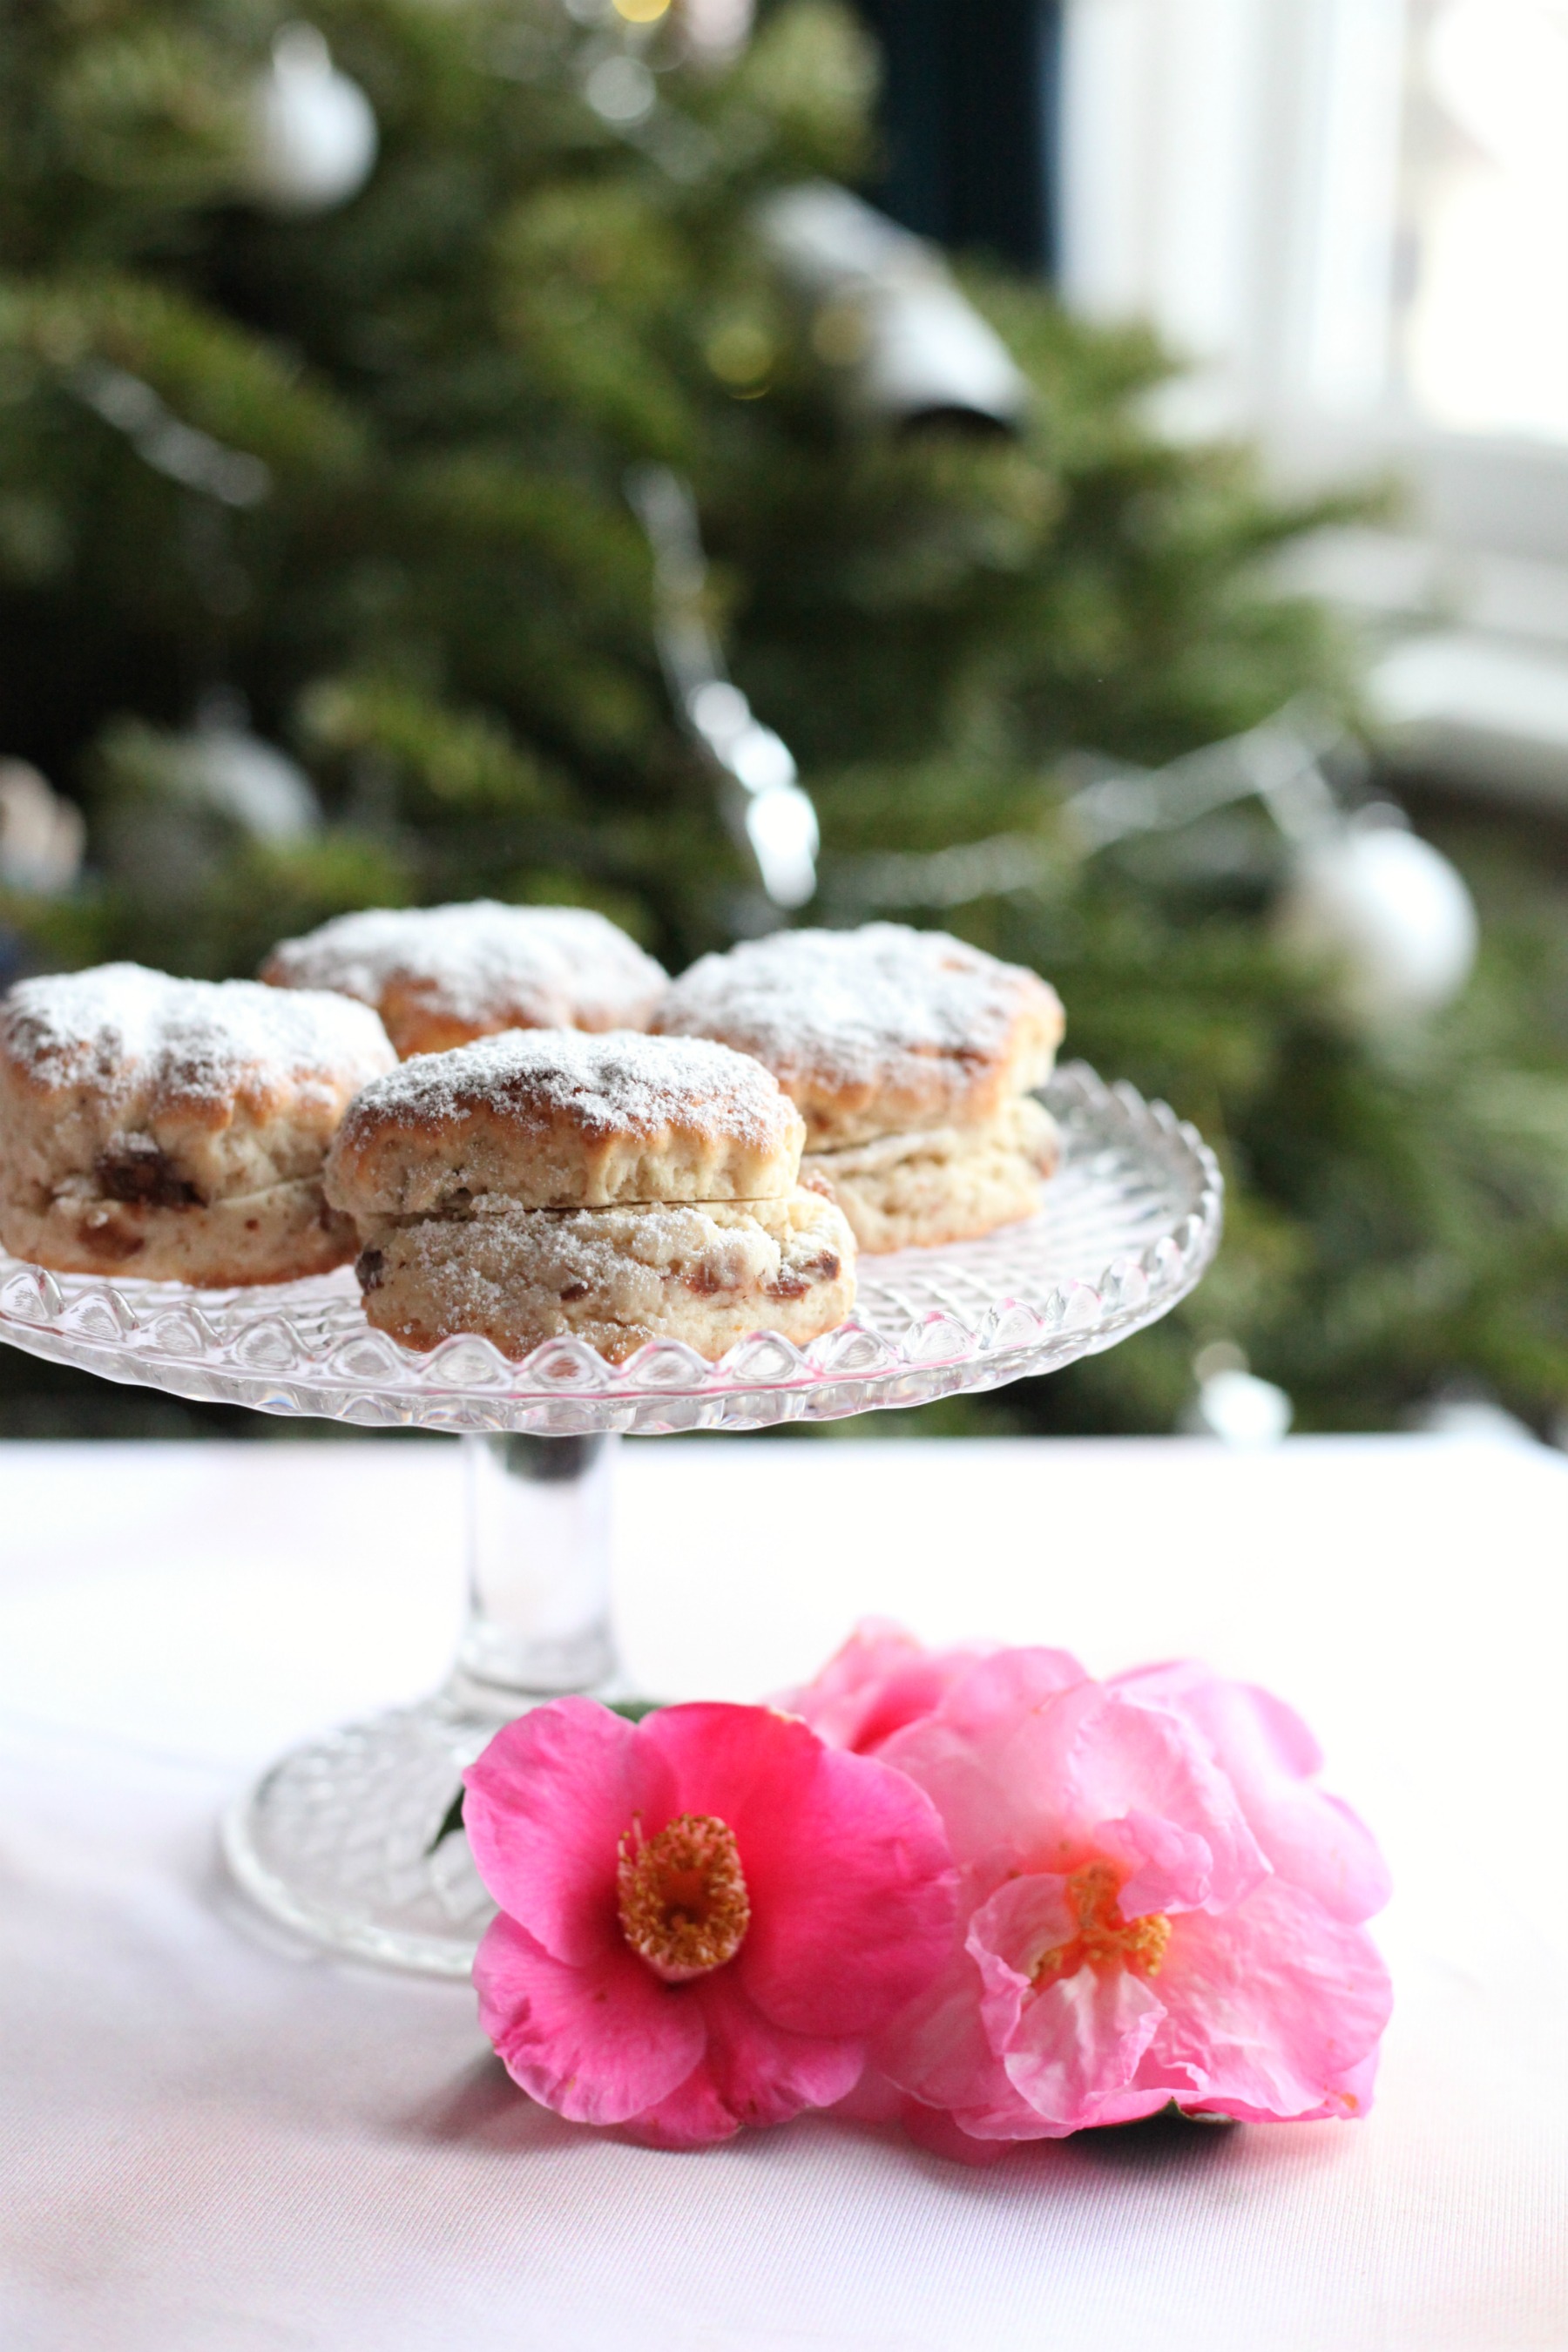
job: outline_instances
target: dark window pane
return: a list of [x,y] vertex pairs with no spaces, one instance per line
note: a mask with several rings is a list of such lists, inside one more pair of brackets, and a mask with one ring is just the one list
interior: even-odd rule
[[883,47],[886,67],[883,114],[887,169],[874,194],[890,214],[912,228],[956,247],[984,248],[1026,269],[1049,271],[1054,267],[1059,25],[1058,0],[860,0],[861,10]]

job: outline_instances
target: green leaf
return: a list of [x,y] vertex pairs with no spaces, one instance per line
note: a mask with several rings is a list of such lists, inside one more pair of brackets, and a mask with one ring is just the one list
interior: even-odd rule
[[436,1833],[425,1851],[426,1858],[434,1854],[446,1840],[463,1827],[465,1790],[460,1784],[458,1790],[447,1811]]

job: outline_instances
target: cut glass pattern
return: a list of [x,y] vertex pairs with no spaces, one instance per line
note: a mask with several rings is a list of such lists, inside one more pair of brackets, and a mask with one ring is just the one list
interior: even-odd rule
[[1219,1241],[1222,1185],[1215,1160],[1194,1129],[1126,1086],[1107,1087],[1085,1064],[1062,1068],[1042,1094],[1063,1132],[1063,1160],[1035,1218],[972,1242],[861,1260],[855,1316],[802,1350],[773,1333],[753,1334],[712,1365],[680,1342],[652,1342],[618,1368],[576,1339],[551,1340],[521,1362],[508,1362],[487,1340],[458,1337],[416,1356],[367,1326],[351,1271],[289,1284],[226,1291],[51,1272],[0,1255],[0,1338],[34,1354],[182,1396],[371,1426],[549,1435],[759,1429],[793,1420],[828,1420],[1000,1385],[1100,1350],[1162,1317],[1198,1282]]

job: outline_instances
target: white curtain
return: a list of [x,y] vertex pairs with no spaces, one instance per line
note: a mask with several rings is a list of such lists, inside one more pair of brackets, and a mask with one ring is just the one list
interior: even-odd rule
[[1405,0],[1068,0],[1064,60],[1063,284],[1069,300],[1092,317],[1147,317],[1197,369],[1172,412],[1195,428],[1245,425],[1286,439],[1311,431],[1313,419],[1368,415],[1387,400]]

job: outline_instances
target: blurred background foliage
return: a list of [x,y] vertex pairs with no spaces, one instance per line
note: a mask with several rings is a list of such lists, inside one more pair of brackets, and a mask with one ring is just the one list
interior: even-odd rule
[[[1295,708],[1354,732],[1358,648],[1326,611],[1277,589],[1279,552],[1359,500],[1290,504],[1268,491],[1245,449],[1173,444],[1149,419],[1170,363],[1147,336],[1076,322],[1037,285],[971,257],[961,280],[1032,387],[1016,432],[937,415],[907,430],[855,412],[855,331],[790,284],[755,225],[758,199],[803,181],[874,171],[876,58],[854,19],[826,0],[782,0],[729,55],[704,47],[681,0],[646,26],[554,0],[319,0],[312,19],[372,107],[379,142],[374,171],[342,203],[309,209],[257,193],[254,109],[281,19],[268,0],[69,0],[0,14],[0,752],[30,763],[87,814],[88,860],[69,886],[0,891],[6,954],[16,970],[128,956],[204,975],[250,972],[271,941],[352,907],[491,895],[598,905],[675,967],[764,921],[760,892],[720,817],[713,771],[673,715],[656,646],[652,560],[626,491],[629,467],[668,465],[692,483],[710,558],[704,614],[756,711],[793,749],[823,821],[820,895],[803,919],[938,921],[1051,976],[1068,1005],[1070,1049],[1174,1103],[1221,1150],[1232,1190],[1221,1263],[1181,1316],[1074,1371],[894,1427],[1165,1431],[1192,1406],[1194,1351],[1226,1341],[1289,1392],[1302,1427],[1389,1427],[1457,1382],[1476,1382],[1543,1432],[1568,1398],[1568,940],[1539,849],[1473,820],[1437,827],[1482,903],[1485,944],[1471,987],[1436,1019],[1370,1029],[1345,1019],[1330,982],[1282,960],[1272,920],[1289,847],[1257,807],[1092,853],[1064,815],[1088,753],[1150,768]],[[0,1427],[146,1428],[201,1418],[0,1355]],[[965,887],[930,888],[929,854],[1000,838],[1016,850]],[[1375,786],[1341,754],[1347,802]]]

